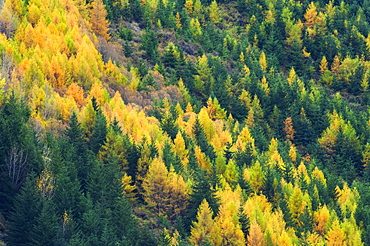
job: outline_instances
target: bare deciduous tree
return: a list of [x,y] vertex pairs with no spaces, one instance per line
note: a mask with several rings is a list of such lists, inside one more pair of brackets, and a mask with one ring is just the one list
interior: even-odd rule
[[12,183],[15,187],[19,188],[26,175],[26,167],[28,159],[28,154],[19,146],[13,145],[10,150],[8,155],[5,161],[6,161],[6,166],[8,170],[8,173]]

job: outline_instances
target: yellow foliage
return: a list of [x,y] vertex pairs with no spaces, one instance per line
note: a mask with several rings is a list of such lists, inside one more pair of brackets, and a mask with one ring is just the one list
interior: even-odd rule
[[90,13],[90,17],[91,17],[90,21],[92,29],[96,34],[103,37],[107,40],[111,39],[110,38],[108,31],[109,23],[106,17],[107,17],[107,12],[105,8],[105,6],[102,0],[93,0],[92,5],[92,7]]
[[50,169],[50,158],[46,156],[43,156],[45,161],[45,165],[44,169],[37,180],[37,184],[38,188],[43,196],[47,199],[51,199],[53,195],[55,186],[55,178],[51,170]]
[[322,75],[326,72],[325,71],[329,70],[328,69],[328,64],[327,60],[325,56],[324,55],[321,61],[319,67],[321,76]]
[[207,102],[207,106],[206,111],[207,111],[209,116],[212,120],[217,119],[225,119],[226,117],[226,111],[222,108],[221,107],[217,99],[218,98],[211,99],[213,98],[209,98]]
[[330,120],[330,124],[328,128],[323,132],[322,137],[318,139],[318,141],[325,150],[327,155],[329,156],[333,155],[336,151],[336,146],[337,136],[340,132],[344,134],[348,140],[348,144],[352,144],[354,146],[358,145],[359,141],[357,136],[355,130],[350,123],[344,120],[341,115],[339,115],[335,110],[333,113],[329,115]]
[[200,205],[198,209],[197,217],[197,221],[193,223],[192,227],[191,228],[191,236],[189,237],[189,241],[195,246],[200,246],[208,240],[211,240],[214,230],[214,220],[212,219],[213,213],[206,199],[204,199]]
[[316,24],[317,14],[317,10],[314,2],[311,2],[308,7],[305,14],[304,15],[306,21],[305,24],[308,28],[312,28]]
[[232,142],[232,137],[230,132],[228,130],[225,121],[220,120],[216,120],[214,123],[216,133],[211,141],[211,143],[213,146],[215,151],[224,151],[224,149],[227,144]]
[[289,84],[290,87],[291,85],[292,87],[293,83],[297,77],[294,67],[292,67],[289,73],[289,76],[287,80]]
[[344,246],[348,245],[347,242],[345,233],[343,229],[342,229],[338,220],[335,220],[331,228],[328,232],[326,236],[326,240],[327,246]]
[[63,120],[67,121],[70,117],[71,113],[76,111],[77,110],[77,106],[75,101],[73,97],[72,96],[60,97],[57,93],[56,96],[56,102],[57,104]]
[[193,0],[186,0],[185,4],[184,4],[186,12],[189,16],[192,16],[194,5]]
[[181,159],[186,158],[188,154],[188,150],[186,149],[185,142],[182,136],[181,132],[178,132],[175,139],[174,140],[174,149]]
[[272,138],[270,142],[269,148],[267,154],[270,159],[271,160],[267,163],[272,167],[278,166],[281,170],[285,170],[286,165],[283,160],[279,152],[278,151],[278,141],[276,138]]
[[212,2],[209,7],[209,17],[212,23],[219,23],[220,20],[218,7],[216,0],[212,1]]
[[249,146],[252,155],[256,155],[257,153],[255,146],[255,141],[250,132],[248,126],[245,126],[238,136],[238,137],[235,143],[232,147],[232,151],[237,152],[241,152],[245,151],[247,147],[245,146]]
[[190,27],[189,27],[191,34],[196,38],[200,38],[198,37],[202,36],[202,30],[199,20],[196,18],[192,18],[190,21]]
[[121,182],[122,182],[123,194],[131,200],[133,201],[136,200],[135,196],[134,191],[136,188],[136,186],[131,184],[133,184],[133,182],[131,176],[130,176],[125,173],[123,174]]
[[178,29],[182,29],[183,25],[182,27],[181,18],[179,12],[177,12],[176,15],[176,26]]
[[[362,162],[365,169],[368,169],[369,168],[370,160],[370,144],[368,143],[366,143],[365,147],[362,153]],[[1,87],[1,83],[0,81],[0,85]]]
[[331,66],[331,72],[334,74],[339,74],[340,70],[340,66],[341,62],[338,56],[335,56]]
[[265,93],[265,95],[269,95],[270,93],[269,83],[268,82],[265,76],[264,75],[260,81],[261,86]]
[[246,108],[250,109],[252,104],[252,100],[251,96],[249,92],[243,89],[241,95],[239,96],[239,100],[241,100],[245,107],[248,107]]
[[247,245],[250,246],[264,246],[264,236],[262,231],[260,227],[256,221],[254,221],[256,220],[252,221],[251,226],[250,224],[249,234],[247,238]]
[[262,53],[261,53],[259,61],[262,71],[265,73],[267,72],[267,62],[265,53],[262,51]]
[[221,240],[215,242],[214,246],[221,246],[225,245],[236,246],[245,246],[245,240],[243,232],[242,232],[240,223],[238,219],[238,210],[239,206],[232,201],[227,202],[229,203],[224,203],[220,206],[218,215],[215,219],[215,225],[219,228],[220,232],[218,236],[219,236]]
[[231,159],[228,164],[227,164],[223,175],[225,179],[231,187],[236,187],[234,186],[238,184],[238,180],[239,174],[238,168],[235,162]]
[[255,220],[259,223],[262,228],[265,228],[268,221],[267,221],[265,216],[271,214],[272,208],[271,204],[268,202],[267,198],[263,195],[256,195],[256,194],[249,197],[243,206],[243,210],[250,220],[251,221]]
[[330,213],[326,205],[324,205],[316,211],[314,213],[314,220],[316,224],[316,228],[315,229],[320,235],[324,235],[326,234],[327,226],[330,217]]
[[212,120],[209,116],[207,112],[207,109],[203,107],[200,111],[198,115],[198,117],[199,121],[203,128],[203,129],[208,141],[211,141],[216,133],[216,130],[214,124]]
[[293,122],[291,117],[289,117],[284,120],[284,129],[283,129],[286,135],[286,136],[289,140],[293,140],[294,139],[294,135],[296,131],[294,130],[293,126]]
[[324,240],[319,234],[315,233],[308,233],[307,238],[306,236],[306,241],[309,245],[316,246],[325,246],[325,242]]
[[165,215],[166,209],[166,205],[169,201],[166,193],[168,192],[166,186],[168,171],[163,161],[158,159],[154,159],[149,165],[149,168],[146,176],[143,182],[143,187],[145,191],[145,199],[148,205],[152,206],[155,211],[160,215]]
[[109,100],[109,95],[105,88],[104,89],[100,81],[98,81],[93,84],[88,97],[87,98],[88,102],[89,101],[93,98],[95,98],[99,106],[100,105],[102,108]]
[[297,160],[297,152],[296,148],[294,144],[293,143],[290,147],[289,152],[289,156],[292,162],[296,162]]
[[73,97],[78,107],[79,108],[80,108],[85,105],[86,101],[84,97],[84,90],[80,86],[75,83],[72,83],[68,88],[66,92],[66,95],[71,96]]
[[265,174],[262,169],[262,167],[258,161],[256,161],[250,168],[246,168],[244,171],[244,180],[248,182],[249,182],[250,185],[255,194],[258,194],[259,190],[260,191],[264,184]]
[[354,216],[355,213],[357,208],[357,203],[360,199],[360,197],[356,187],[352,190],[348,187],[347,183],[344,183],[343,188],[342,190],[338,185],[335,189],[335,190],[337,194],[337,201],[339,204],[343,215],[349,215]]
[[195,149],[195,153],[194,153],[197,160],[198,164],[201,169],[201,170],[209,172],[213,171],[212,170],[212,165],[209,159],[201,150],[199,146],[196,146]]
[[312,170],[311,177],[314,179],[316,179],[320,181],[320,182],[326,186],[326,180],[324,175],[322,171],[317,168],[317,167],[316,165],[313,171]]

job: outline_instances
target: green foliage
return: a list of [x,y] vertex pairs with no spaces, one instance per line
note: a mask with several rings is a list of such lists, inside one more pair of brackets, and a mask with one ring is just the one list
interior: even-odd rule
[[[220,238],[220,218],[243,233],[249,245],[329,244],[343,234],[343,244],[354,245],[369,244],[369,151],[370,134],[369,127],[369,30],[370,2],[315,2],[243,0],[232,1],[190,0],[185,1],[163,0],[104,0],[109,20],[111,41],[103,41],[90,34],[86,1],[54,1],[51,7],[44,1],[30,1],[6,0],[0,19],[4,36],[0,37],[2,69],[0,88],[0,212],[6,218],[0,224],[7,231],[6,244],[15,245],[190,245],[189,238],[197,238],[190,229],[202,201],[206,199],[214,213],[209,221],[213,231],[204,244],[220,245],[228,239]],[[173,177],[155,187],[163,188],[166,197],[174,200],[180,189],[187,195],[182,203],[190,205],[175,216],[165,209],[153,208],[147,201],[145,183],[152,160],[162,161]],[[76,93],[64,86],[80,82],[100,85],[106,93],[102,98],[88,86]],[[45,171],[51,181],[49,196],[43,196]],[[112,63],[104,63],[99,52],[111,58]],[[247,129],[249,135],[242,140],[243,129]],[[82,76],[73,75],[78,65]],[[290,134],[287,129],[286,119],[290,119]],[[45,86],[57,79],[58,84]],[[161,240],[154,240],[162,231]]]
[[150,29],[146,29],[145,32],[142,37],[142,42],[141,47],[146,53],[148,59],[153,61],[157,60],[158,56],[158,40],[157,35],[154,31]]

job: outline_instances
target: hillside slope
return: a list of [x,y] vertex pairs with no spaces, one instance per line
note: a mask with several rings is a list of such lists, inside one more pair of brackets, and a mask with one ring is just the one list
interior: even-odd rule
[[131,0],[125,1],[103,0],[5,0],[0,17],[0,52],[1,56],[0,107],[0,218],[1,244],[12,245],[340,245],[370,245],[369,193],[370,131],[369,91],[370,47],[368,18],[370,14],[368,2],[317,2],[276,0],[221,1]]

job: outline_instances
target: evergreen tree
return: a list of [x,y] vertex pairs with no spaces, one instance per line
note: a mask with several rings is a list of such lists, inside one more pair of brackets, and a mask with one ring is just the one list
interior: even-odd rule
[[92,98],[92,103],[94,110],[96,113],[94,125],[92,129],[90,143],[90,149],[95,153],[97,153],[100,149],[101,145],[103,144],[106,139],[107,133],[107,122],[105,117],[100,107],[98,106],[95,98]]
[[[84,133],[82,129],[80,124],[77,119],[77,115],[74,113],[72,113],[69,124],[64,132],[67,137],[66,147],[61,149],[64,160],[70,163],[72,169],[77,169],[77,177],[81,183],[82,188],[84,189],[89,171],[91,168],[94,159],[92,154],[87,147],[87,143],[84,137]],[[71,178],[74,179],[75,177]]]
[[22,188],[21,192],[15,197],[13,210],[10,215],[9,220],[9,230],[7,238],[7,244],[12,246],[13,245],[30,245],[36,241],[34,237],[36,234],[35,228],[38,226],[38,220],[40,217],[42,206],[42,196],[37,190],[35,183],[35,179],[31,176],[29,176],[25,184]]
[[211,160],[212,162],[216,158],[214,150],[212,145],[209,144],[205,134],[202,126],[200,123],[198,118],[197,118],[193,127],[193,130],[195,137],[197,145],[201,148],[202,152],[204,152]]
[[146,52],[148,59],[154,61],[157,59],[158,55],[158,39],[156,34],[153,30],[149,29],[146,29],[146,30],[142,37],[142,43],[141,48]]
[[4,99],[4,103],[0,107],[0,134],[1,138],[0,145],[0,201],[0,211],[8,212],[12,205],[12,201],[16,193],[21,187],[25,181],[28,172],[33,171],[37,174],[41,171],[41,154],[38,150],[38,143],[34,133],[32,131],[29,126],[29,122],[30,112],[25,103],[19,100],[13,94]]
[[214,188],[210,183],[208,176],[203,172],[200,169],[198,172],[197,170],[196,182],[192,189],[193,191],[190,196],[189,203],[187,221],[188,226],[190,226],[191,222],[195,220],[197,213],[198,208],[204,199],[206,199],[208,203],[214,214],[218,214],[219,200],[216,196]]

